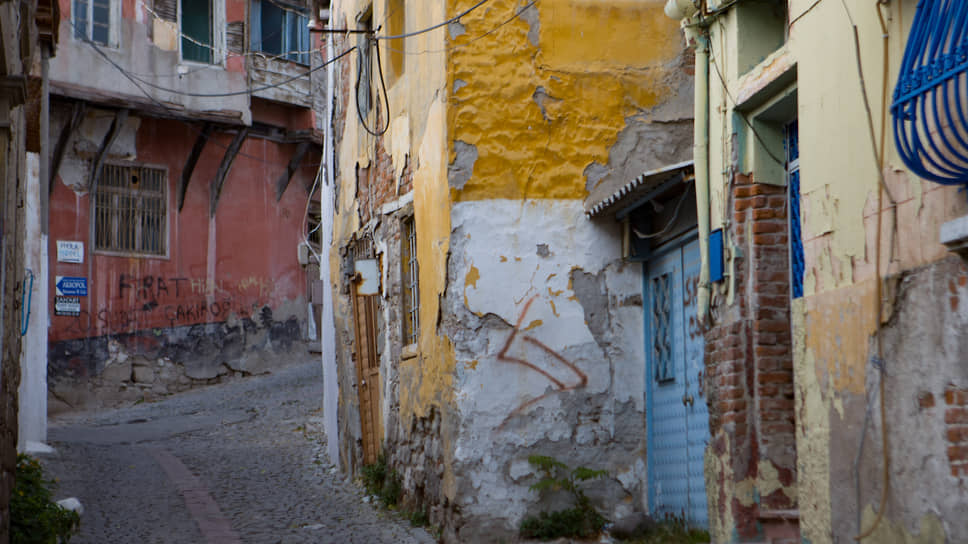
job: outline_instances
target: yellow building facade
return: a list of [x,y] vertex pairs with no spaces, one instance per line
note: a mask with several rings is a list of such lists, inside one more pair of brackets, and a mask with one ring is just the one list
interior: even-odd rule
[[637,177],[675,165],[684,170],[692,154],[692,59],[675,21],[666,18],[660,1],[516,0],[412,2],[397,0],[345,0],[332,3],[330,28],[365,31],[333,33],[332,56],[351,51],[337,64],[334,92],[334,222],[329,261],[336,334],[334,355],[338,384],[327,384],[329,398],[338,397],[339,458],[344,469],[354,472],[385,454],[388,465],[400,475],[407,508],[425,510],[447,541],[482,542],[513,538],[523,517],[543,509],[539,495],[527,488],[537,480],[528,455],[550,455],[568,465],[608,470],[609,476],[588,489],[607,518],[633,525],[648,512],[644,320],[641,265],[629,262],[624,225],[596,207]]

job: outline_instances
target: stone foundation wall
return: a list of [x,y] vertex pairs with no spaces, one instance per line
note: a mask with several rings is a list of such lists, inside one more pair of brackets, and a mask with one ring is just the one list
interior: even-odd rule
[[154,398],[231,378],[264,373],[306,356],[309,347],[304,340],[305,316],[291,316],[276,320],[267,306],[259,319],[244,318],[221,322],[55,342],[50,344],[48,369],[50,413],[97,406],[109,406]]

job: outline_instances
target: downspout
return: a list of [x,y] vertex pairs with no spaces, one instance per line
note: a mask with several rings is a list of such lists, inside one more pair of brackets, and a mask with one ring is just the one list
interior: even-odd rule
[[[50,172],[49,121],[50,105],[49,78],[49,68],[50,46],[45,43],[41,43],[41,96],[39,128],[40,146],[39,166],[40,194],[40,226],[42,235],[47,235],[49,231]],[[46,262],[41,264],[46,267]]]
[[709,87],[709,46],[708,37],[697,31],[689,31],[697,34],[692,38],[696,44],[695,60],[696,58],[694,113],[694,147],[693,156],[695,173],[697,217],[701,262],[697,301],[698,322],[705,324],[709,313],[710,303],[709,239],[710,227],[710,186],[709,163]]
[[694,119],[694,142],[693,157],[695,174],[697,217],[701,263],[697,299],[697,310],[700,323],[706,323],[710,305],[709,241],[710,225],[710,190],[709,157],[709,38],[697,27],[688,27],[686,31],[687,40],[695,44]]
[[[688,43],[695,47],[694,111],[694,142],[693,155],[695,178],[698,233],[701,261],[697,300],[697,311],[699,322],[705,325],[709,313],[711,293],[709,265],[710,199],[709,152],[709,41],[703,26],[696,24],[683,24],[685,37]],[[667,0],[664,9],[667,16],[685,23],[701,9],[705,10],[705,3],[698,0]],[[727,8],[736,2],[731,2],[722,7]]]

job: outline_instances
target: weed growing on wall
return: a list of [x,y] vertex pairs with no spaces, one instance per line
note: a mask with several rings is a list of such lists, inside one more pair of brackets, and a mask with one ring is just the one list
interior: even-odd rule
[[632,544],[702,544],[711,542],[709,533],[701,528],[692,527],[685,518],[678,516],[667,515],[661,520],[652,519],[641,524],[632,532],[628,534],[614,534],[620,541]]
[[588,538],[599,534],[607,521],[591,504],[581,487],[585,482],[607,476],[607,470],[596,470],[580,466],[572,470],[565,464],[550,456],[532,455],[527,459],[541,476],[540,480],[529,488],[543,495],[547,493],[561,490],[570,494],[575,502],[572,508],[551,512],[542,511],[538,516],[525,517],[520,526],[521,537],[545,540],[564,537]]
[[11,544],[50,544],[67,543],[80,524],[80,517],[76,512],[65,509],[51,500],[51,492],[54,482],[44,479],[42,467],[37,460],[26,455],[19,454],[16,468],[15,483],[10,503],[11,537]]
[[362,467],[362,473],[364,486],[369,494],[377,497],[384,506],[389,508],[396,505],[402,495],[402,482],[398,473],[392,469],[388,469],[385,454],[381,454],[376,463]]

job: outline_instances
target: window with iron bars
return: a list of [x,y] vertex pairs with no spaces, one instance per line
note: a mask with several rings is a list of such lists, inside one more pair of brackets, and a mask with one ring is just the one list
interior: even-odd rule
[[404,326],[403,335],[405,344],[415,344],[419,336],[419,304],[418,271],[416,237],[414,218],[412,216],[402,221],[402,250],[403,304]]
[[94,250],[104,253],[150,256],[167,256],[167,178],[165,170],[136,165],[119,165],[105,164],[98,182],[93,199],[94,237]]

